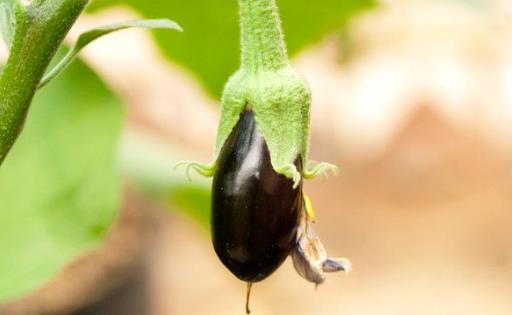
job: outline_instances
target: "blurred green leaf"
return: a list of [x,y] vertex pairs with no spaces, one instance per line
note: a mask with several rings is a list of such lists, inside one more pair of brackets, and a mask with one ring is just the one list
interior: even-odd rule
[[187,179],[184,169],[175,169],[178,158],[188,155],[179,152],[179,148],[174,148],[169,142],[147,134],[142,131],[131,128],[130,132],[124,137],[121,146],[121,157],[123,173],[131,182],[137,186],[138,190],[154,200],[158,200],[167,207],[181,211],[192,217],[205,229],[209,226],[210,205],[211,193],[210,195],[211,180],[198,175],[192,177],[192,181]]
[[116,166],[117,146],[123,116],[120,102],[84,64],[76,61],[63,76],[36,95],[24,131],[0,170],[0,247],[2,251],[0,258],[0,300],[16,297],[42,284],[58,271],[68,260],[80,251],[97,243],[108,228],[119,205],[120,187],[120,177]]
[[175,207],[185,212],[198,222],[204,229],[209,228],[211,200],[211,193],[209,188],[202,187],[192,184],[186,184],[177,186],[169,190],[168,195],[168,202],[171,207]]
[[41,88],[65,70],[72,62],[84,47],[98,38],[114,32],[130,28],[141,28],[164,29],[172,29],[180,31],[182,30],[179,25],[173,21],[166,19],[148,19],[144,20],[134,20],[121,22],[92,29],[81,34],[75,44],[55,67],[45,75],[45,76],[41,81],[39,88]]
[[[185,66],[197,75],[209,92],[218,97],[228,77],[238,68],[239,60],[239,33],[237,0],[198,0],[194,1],[184,0],[128,0],[124,1],[108,0],[95,0],[89,9],[94,10],[107,7],[111,5],[128,4],[141,13],[144,17],[158,17],[171,15],[177,18],[181,26],[185,29],[185,33],[179,36],[171,33],[157,32],[157,41],[169,57]],[[292,55],[306,46],[318,41],[326,34],[342,27],[351,17],[360,12],[375,5],[376,0],[320,0],[313,2],[306,0],[277,0],[282,17],[285,36],[289,51]]]

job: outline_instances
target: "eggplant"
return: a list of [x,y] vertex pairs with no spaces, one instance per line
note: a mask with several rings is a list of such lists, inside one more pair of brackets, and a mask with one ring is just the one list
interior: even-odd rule
[[[216,253],[224,265],[238,278],[249,283],[261,281],[274,272],[291,252],[296,243],[297,230],[300,220],[303,200],[302,195],[302,182],[295,190],[293,181],[278,173],[273,169],[267,144],[257,127],[254,113],[250,110],[245,110],[223,146],[217,161],[217,169],[213,180],[212,195],[211,229],[213,245]],[[301,158],[297,158],[295,165],[300,172],[302,168]]]

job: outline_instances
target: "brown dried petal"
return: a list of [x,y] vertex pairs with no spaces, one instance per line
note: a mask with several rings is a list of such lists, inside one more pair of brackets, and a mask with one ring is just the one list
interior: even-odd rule
[[291,254],[294,266],[297,273],[308,281],[317,284],[321,284],[325,279],[325,272],[334,272],[342,270],[349,272],[351,269],[351,264],[346,258],[329,258],[323,245],[313,229],[312,223],[306,213],[306,211],[303,211],[300,225],[297,232],[297,238],[296,245]]

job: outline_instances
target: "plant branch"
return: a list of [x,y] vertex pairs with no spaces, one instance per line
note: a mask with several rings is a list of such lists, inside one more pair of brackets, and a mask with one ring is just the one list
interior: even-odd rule
[[9,152],[21,131],[33,97],[42,78],[48,66],[67,33],[87,4],[89,0],[38,0],[29,5],[23,5],[18,1],[14,1],[16,20],[14,35],[8,59],[0,76],[0,165]]

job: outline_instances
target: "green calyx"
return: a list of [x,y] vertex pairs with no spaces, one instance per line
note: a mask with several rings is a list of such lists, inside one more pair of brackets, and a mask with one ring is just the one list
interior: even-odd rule
[[293,164],[299,155],[306,161],[309,124],[310,93],[305,82],[299,74],[287,65],[280,70],[251,72],[243,68],[230,79],[225,89],[222,101],[221,120],[218,131],[216,146],[216,155],[217,157],[225,141],[238,121],[241,112],[249,107],[255,114],[256,123],[268,146],[273,167],[279,173],[298,182],[302,176]]
[[[307,83],[301,75],[290,66],[282,33],[278,11],[274,0],[239,0],[241,25],[241,68],[230,78],[225,87],[222,98],[221,114],[215,149],[215,159],[219,155],[224,143],[237,123],[242,112],[250,108],[255,114],[256,123],[268,146],[273,167],[275,171],[293,180],[296,188],[302,178],[310,179],[320,174],[326,174],[330,171],[337,172],[337,168],[331,164],[323,163],[312,166],[307,159],[311,98],[311,94]],[[214,176],[216,164],[204,165],[190,162],[188,166],[193,168],[203,175]],[[298,171],[294,163],[300,155],[305,166],[302,173]]]

